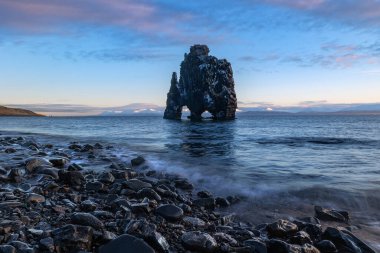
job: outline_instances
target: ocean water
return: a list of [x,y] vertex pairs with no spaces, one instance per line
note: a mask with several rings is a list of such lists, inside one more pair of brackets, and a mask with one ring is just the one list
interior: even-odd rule
[[92,117],[0,118],[0,132],[10,131],[32,134],[51,142],[74,141],[111,143],[117,147],[118,152],[141,154],[147,157],[150,165],[155,169],[183,175],[189,177],[200,188],[209,190],[220,195],[238,194],[247,200],[236,208],[236,213],[257,223],[285,216],[313,216],[313,205],[317,204],[350,211],[353,218],[353,222],[361,226],[364,237],[373,242],[380,241],[380,116],[319,116],[260,116],[240,117],[234,121],[216,123],[211,121],[199,122],[165,120],[159,117]]

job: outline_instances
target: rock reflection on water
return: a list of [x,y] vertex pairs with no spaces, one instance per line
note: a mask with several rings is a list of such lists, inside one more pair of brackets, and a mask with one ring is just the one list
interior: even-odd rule
[[[229,121],[216,123],[212,121],[207,121],[194,123],[189,121],[177,121],[173,122],[170,122],[168,132],[169,130],[169,138],[171,141],[164,145],[171,151],[179,152],[184,152],[191,157],[201,157],[205,156],[214,157],[233,158],[235,151],[234,152],[235,132],[235,122]],[[177,140],[173,144],[172,140]]]

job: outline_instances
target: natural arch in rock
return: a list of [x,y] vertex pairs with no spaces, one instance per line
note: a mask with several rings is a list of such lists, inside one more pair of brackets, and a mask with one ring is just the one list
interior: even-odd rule
[[170,90],[167,95],[166,109],[164,114],[164,118],[169,119],[181,119],[183,106],[187,106],[191,113],[190,118],[193,120],[202,120],[202,112],[209,111],[212,115],[213,119],[218,120],[228,120],[235,119],[235,114],[237,107],[237,101],[234,86],[233,71],[230,63],[224,59],[220,60],[213,56],[209,56],[209,48],[205,45],[195,45],[190,48],[190,53],[185,55],[184,59],[181,64],[180,75],[179,80],[175,71],[172,75]]

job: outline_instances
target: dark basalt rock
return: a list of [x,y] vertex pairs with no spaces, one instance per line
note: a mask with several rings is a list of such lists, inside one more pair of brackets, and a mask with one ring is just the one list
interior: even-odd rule
[[349,218],[349,216],[348,212],[344,211],[339,211],[331,209],[324,208],[320,206],[315,206],[315,212],[316,218],[323,220],[341,222],[348,222]]
[[267,248],[269,253],[321,253],[318,249],[313,246],[309,244],[305,244],[301,246],[292,244],[289,244],[285,242],[280,240],[272,239],[267,242]]
[[298,231],[298,226],[295,224],[286,220],[278,220],[278,221],[268,225],[266,229],[267,229],[268,233],[271,237],[285,237],[290,236],[294,234]]
[[90,226],[96,229],[102,229],[104,226],[102,222],[97,218],[91,214],[90,213],[78,212],[79,213],[75,213],[71,216],[71,220],[73,224],[81,225],[86,226]]
[[164,118],[169,119],[181,119],[182,107],[187,106],[191,112],[191,120],[200,120],[203,112],[207,111],[211,113],[214,119],[219,120],[225,120],[234,119],[237,106],[237,101],[234,86],[233,72],[230,63],[224,59],[220,60],[213,56],[209,56],[209,48],[205,45],[195,45],[190,48],[190,54],[185,54],[185,58],[181,65],[179,82],[177,79],[177,74],[174,72],[172,76],[170,89],[167,98],[167,106],[164,114]]
[[329,227],[325,230],[325,231],[323,235],[323,239],[329,240],[333,242],[338,250],[339,252],[356,253],[374,253],[376,252],[367,245],[356,237],[351,233],[347,231],[343,230],[341,231],[335,228]]
[[57,252],[77,252],[81,250],[90,250],[92,242],[93,230],[90,226],[78,226],[70,224],[52,231],[54,242],[59,251]]
[[174,205],[170,204],[165,204],[167,205],[163,205],[157,208],[155,212],[157,214],[170,221],[175,221],[179,219],[183,216],[184,213],[182,209]]
[[199,231],[195,231],[193,232],[187,232],[182,235],[181,240],[184,247],[189,250],[201,252],[210,253],[215,252],[217,248],[217,243],[213,237],[206,233],[203,233]]
[[135,237],[130,235],[122,235],[105,245],[100,247],[99,252],[100,253],[111,253],[109,252],[116,253],[134,252],[145,253],[155,253],[155,251],[147,244],[141,239]]

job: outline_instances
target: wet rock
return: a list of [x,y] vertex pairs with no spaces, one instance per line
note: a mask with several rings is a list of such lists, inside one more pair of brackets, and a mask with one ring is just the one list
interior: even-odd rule
[[54,252],[55,247],[54,246],[54,241],[52,237],[47,237],[45,238],[44,238],[39,241],[39,245],[42,250],[50,252]]
[[104,184],[98,181],[93,181],[95,182],[87,182],[85,186],[86,190],[88,191],[92,191],[97,192],[106,190],[105,189],[105,188]]
[[131,235],[121,235],[121,236],[104,245],[99,248],[99,253],[124,253],[128,251],[128,252],[135,253],[155,253],[155,251],[146,243],[143,240]]
[[184,217],[183,220],[184,223],[190,226],[195,227],[204,227],[206,226],[206,222],[203,221],[203,220],[196,217]]
[[83,169],[83,167],[75,163],[72,163],[72,164],[68,166],[67,170],[70,171],[82,171]]
[[152,185],[150,183],[144,182],[140,180],[136,179],[131,179],[124,182],[124,186],[137,192],[137,191],[141,190],[145,188],[152,188]]
[[267,248],[268,252],[272,253],[321,253],[318,249],[313,246],[309,244],[305,244],[301,246],[297,245],[289,244],[285,242],[280,240],[272,239],[267,242]]
[[59,179],[65,183],[71,186],[80,186],[84,184],[85,180],[85,179],[81,172],[77,171],[68,171],[60,170],[59,173]]
[[256,239],[251,239],[244,241],[244,246],[248,246],[254,253],[267,253],[267,248],[265,242],[258,238],[254,238]]
[[336,247],[335,247],[334,243],[328,240],[323,240],[315,244],[316,248],[318,248],[319,249],[321,253],[336,253],[337,251]]
[[308,244],[312,244],[312,241],[309,235],[304,231],[298,231],[294,236],[290,237],[290,242],[294,244],[297,244],[302,245],[308,243]]
[[49,162],[55,167],[61,168],[65,166],[68,161],[66,158],[51,158],[53,159],[49,159]]
[[171,204],[167,204],[159,207],[155,210],[156,214],[157,214],[170,221],[175,221],[179,219],[183,216],[184,213],[182,209],[177,206]]
[[132,167],[133,166],[138,166],[144,163],[145,161],[145,159],[141,156],[139,156],[131,160]]
[[98,205],[94,202],[90,200],[86,200],[82,202],[81,201],[80,208],[81,210],[85,212],[90,212],[96,210],[97,206]]
[[12,168],[9,173],[8,177],[10,181],[17,183],[20,183],[22,180],[23,173],[22,169],[18,168]]
[[31,248],[31,246],[24,242],[15,240],[16,241],[13,241],[9,242],[9,245],[13,246],[16,250],[17,253],[33,253],[35,252],[33,248]]
[[289,221],[280,219],[280,220],[271,224],[267,225],[266,229],[267,229],[269,236],[274,237],[286,237],[292,235],[294,235],[298,230],[298,229],[297,225]]
[[375,251],[348,231],[343,232],[335,228],[329,227],[327,227],[322,237],[324,239],[332,241],[335,245],[339,252],[356,253],[375,253]]
[[221,207],[226,207],[230,206],[230,202],[226,199],[225,198],[217,197],[216,200],[216,205],[220,206]]
[[152,200],[161,201],[161,197],[160,196],[157,192],[150,188],[143,188],[137,192],[137,196],[140,198],[148,198]]
[[0,245],[0,253],[15,253],[17,252],[15,247],[14,247],[10,245]]
[[201,199],[197,199],[193,201],[193,204],[197,206],[206,208],[207,209],[215,209],[216,205],[216,202],[214,198],[199,198]]
[[29,193],[27,196],[26,201],[29,203],[40,203],[45,202],[45,197],[41,195],[33,193]]
[[201,191],[197,193],[197,196],[200,198],[209,198],[213,197],[211,193],[207,191]]
[[149,204],[150,203],[134,203],[129,206],[132,212],[136,214],[147,213],[149,213],[151,210]]
[[315,206],[315,212],[316,218],[323,220],[329,221],[346,222],[349,220],[349,216],[348,212],[344,211],[339,211],[331,209],[324,208],[320,206]]
[[203,233],[199,231],[190,231],[192,232],[187,232],[182,235],[181,240],[182,244],[186,249],[196,251],[207,253],[211,253],[216,251],[217,247],[217,243],[213,237],[206,233]]
[[299,221],[296,220],[292,223],[294,223],[298,226],[299,230],[301,230],[307,233],[310,237],[313,242],[316,242],[321,240],[322,232],[323,234],[322,227],[319,223],[316,224]]
[[97,218],[91,214],[90,213],[78,212],[76,213],[74,213],[71,217],[71,221],[73,224],[85,226],[90,226],[96,229],[102,229],[104,226],[102,222]]
[[175,180],[175,187],[183,190],[190,190],[194,189],[194,186],[189,182],[185,179],[178,179],[180,180]]
[[37,169],[36,172],[38,174],[51,176],[54,179],[59,179],[59,169],[47,167],[41,167]]
[[219,233],[215,233],[213,236],[215,240],[219,243],[226,243],[230,245],[231,246],[237,246],[238,244],[238,242],[232,237],[228,234],[220,232]]
[[90,250],[92,242],[93,230],[90,226],[80,226],[70,224],[52,231],[53,239],[54,239],[54,243],[60,252],[77,252],[81,250]]
[[185,60],[181,63],[180,78],[177,82],[177,74],[173,73],[171,81],[171,86],[167,98],[164,118],[169,119],[181,119],[182,107],[187,106],[191,112],[191,120],[197,120],[201,119],[201,114],[207,110],[212,114],[214,119],[222,120],[225,119],[234,119],[237,106],[236,94],[234,90],[234,83],[231,65],[227,60],[218,60],[215,56],[208,56],[209,50],[206,45],[195,45],[190,48],[190,53],[185,55]]
[[33,173],[36,168],[45,166],[49,167],[53,166],[52,165],[47,159],[39,157],[31,157],[33,158],[28,158],[25,162],[26,167],[27,171]]
[[147,222],[146,220],[131,220],[127,225],[125,231],[125,233],[136,236],[143,239],[153,247],[157,250],[161,252],[167,252],[169,249],[169,245],[165,238],[161,234],[156,231],[156,226]]
[[109,185],[107,184],[111,184],[115,181],[115,177],[111,174],[113,173],[108,172],[104,172],[99,175],[98,180],[103,183]]
[[3,151],[8,154],[15,153],[17,152],[17,150],[13,148],[7,148]]

